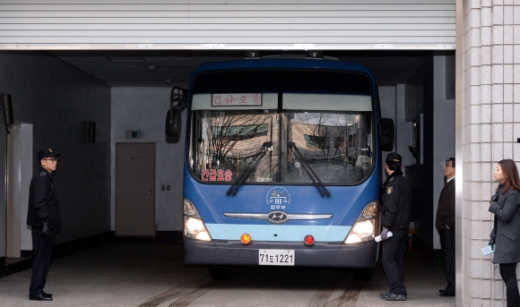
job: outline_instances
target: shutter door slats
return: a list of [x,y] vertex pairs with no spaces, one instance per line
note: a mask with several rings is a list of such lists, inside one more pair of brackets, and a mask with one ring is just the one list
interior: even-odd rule
[[322,3],[315,1],[281,0],[277,1],[229,0],[185,1],[160,0],[144,2],[139,0],[126,1],[102,0],[67,1],[63,0],[3,0],[0,4],[0,49],[144,49],[151,48],[174,49],[235,49],[276,48],[290,49],[310,48],[317,49],[381,49],[382,45],[388,49],[455,49],[455,0],[370,0],[360,1],[332,0]]
[[[124,23],[118,24],[97,24],[93,25],[87,24],[59,24],[51,23],[49,24],[39,23],[37,30],[34,29],[34,25],[22,24],[4,24],[0,27],[5,30],[15,30],[20,32],[28,30],[33,31],[51,30],[68,31],[78,31],[101,30],[126,31],[130,30],[134,31],[138,30],[171,31],[203,31],[207,30],[207,24],[163,24],[161,30],[157,30],[156,26],[151,24]],[[425,30],[434,31],[441,30],[454,31],[453,27],[448,24],[422,24],[414,23],[414,29],[410,30],[410,26],[407,24],[332,24],[301,24],[296,23],[290,24],[277,24],[273,23],[264,25],[263,24],[262,29],[267,31],[274,30],[299,30],[312,31],[325,30],[329,31],[346,30],[350,31],[361,30],[370,30],[387,31],[402,30],[416,31]],[[211,27],[215,30],[258,31],[258,26],[250,24],[244,24],[241,28],[237,30],[235,24],[215,24]]]

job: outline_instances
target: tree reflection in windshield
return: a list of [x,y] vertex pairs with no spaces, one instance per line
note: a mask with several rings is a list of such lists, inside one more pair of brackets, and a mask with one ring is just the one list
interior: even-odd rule
[[[304,160],[308,163],[324,183],[345,183],[349,184],[356,183],[364,178],[372,163],[370,144],[370,127],[366,125],[365,116],[360,113],[349,113],[343,112],[339,113],[325,112],[296,112],[287,114],[287,139],[293,142],[299,148]],[[304,182],[312,181],[302,170],[301,164],[293,157],[292,152],[287,152],[287,169],[283,174],[287,181]]]
[[[200,132],[198,162],[199,169],[206,169],[227,170],[231,171],[233,180],[243,171],[245,165],[252,161],[264,142],[271,142],[274,126],[277,132],[276,116],[268,114],[246,114],[235,111],[218,112],[206,111],[199,112],[201,125]],[[265,178],[260,178],[260,176],[252,176],[248,177],[248,181],[268,181],[273,171],[273,166],[278,165],[277,158],[274,164],[273,155],[270,154],[263,157],[256,168],[256,172],[263,174]]]
[[[198,146],[193,147],[197,150],[191,153],[191,157],[195,157],[192,167],[202,181],[214,182],[225,181],[232,181],[239,177],[265,142],[272,142],[273,147],[258,163],[247,177],[246,183],[259,182],[299,183],[312,184],[311,178],[303,171],[301,163],[306,162],[324,184],[356,184],[363,180],[372,168],[371,136],[371,126],[368,119],[371,113],[356,112],[288,112],[280,114],[272,114],[267,111],[257,111],[243,112],[231,110],[227,111],[195,111],[195,121],[199,123],[196,128]],[[303,161],[298,161],[287,147],[287,142],[293,142],[301,153]],[[216,174],[213,176],[203,174]]]

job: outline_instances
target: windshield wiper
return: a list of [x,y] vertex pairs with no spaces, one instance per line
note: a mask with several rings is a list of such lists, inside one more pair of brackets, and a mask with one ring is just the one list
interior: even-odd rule
[[304,170],[308,175],[312,181],[315,186],[316,186],[322,197],[326,195],[329,197],[331,196],[331,193],[327,190],[325,186],[317,175],[309,165],[303,158],[303,157],[296,146],[294,142],[289,142],[288,141],[287,146],[294,154],[297,160],[301,163]]
[[235,195],[239,187],[249,176],[256,168],[261,160],[269,150],[271,150],[273,143],[271,142],[264,142],[262,146],[258,152],[253,155],[253,159],[248,163],[244,169],[232,184],[228,190],[226,191],[226,195]]

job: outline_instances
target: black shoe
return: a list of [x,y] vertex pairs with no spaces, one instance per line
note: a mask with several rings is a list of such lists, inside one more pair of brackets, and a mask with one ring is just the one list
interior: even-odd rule
[[384,298],[385,300],[390,301],[405,301],[407,298],[407,296],[398,294],[390,293],[388,293],[388,296]]
[[37,294],[39,295],[31,295],[29,296],[30,300],[43,301],[51,301],[54,299],[51,297],[47,297],[42,294]]
[[390,293],[380,293],[380,298],[383,299],[387,299],[389,297]]
[[438,292],[439,294],[446,291],[451,292],[456,292],[453,290],[447,290],[451,288],[450,287],[449,285],[444,289],[438,290]]
[[53,298],[52,297],[54,296],[50,293],[45,293],[47,292],[42,291],[42,295],[45,297]]
[[444,290],[438,295],[445,297],[451,297],[455,296],[455,292],[454,291],[450,291]]

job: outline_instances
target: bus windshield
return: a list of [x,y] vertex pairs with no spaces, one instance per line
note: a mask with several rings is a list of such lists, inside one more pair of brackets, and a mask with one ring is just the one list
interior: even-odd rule
[[191,104],[191,122],[188,157],[190,171],[195,178],[204,183],[213,184],[230,183],[242,175],[246,184],[313,184],[313,180],[318,179],[325,185],[355,185],[361,183],[372,171],[375,159],[372,150],[374,141],[373,126],[374,122],[373,102],[369,77],[364,75],[340,71],[311,71],[293,70],[285,71],[259,70],[253,71],[212,72],[196,78],[193,84]]

